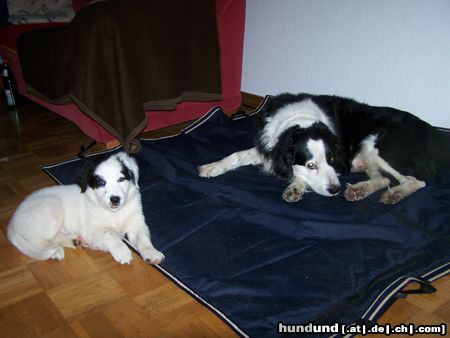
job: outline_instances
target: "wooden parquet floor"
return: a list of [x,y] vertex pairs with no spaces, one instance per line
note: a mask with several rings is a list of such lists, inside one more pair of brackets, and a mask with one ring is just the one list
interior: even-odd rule
[[[91,140],[85,136],[70,122],[32,103],[25,103],[20,106],[17,114],[10,113],[2,103],[0,107],[0,313],[0,337],[235,337],[233,331],[212,313],[176,286],[153,267],[145,264],[135,255],[131,265],[119,265],[108,254],[84,248],[78,249],[66,249],[66,258],[62,261],[38,261],[25,257],[10,245],[5,235],[6,225],[16,207],[25,196],[35,190],[55,183],[40,170],[40,165],[73,158],[82,144],[87,145]],[[437,293],[430,295],[412,295],[395,303],[382,318],[381,322],[428,324],[450,323],[450,278],[446,277],[432,284],[439,289]],[[171,128],[153,133],[153,135],[162,135],[175,132],[178,128]],[[98,145],[91,150],[98,150],[102,147]]]

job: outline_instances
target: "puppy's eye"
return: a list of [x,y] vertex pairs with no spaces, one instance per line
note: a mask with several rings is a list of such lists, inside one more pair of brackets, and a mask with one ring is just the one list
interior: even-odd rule
[[105,181],[102,179],[96,179],[94,183],[95,187],[104,187],[106,185],[106,181]]
[[335,156],[331,155],[330,155],[328,159],[328,162],[331,163],[331,164],[336,162],[336,160]]
[[125,177],[120,177],[118,180],[118,182],[122,182],[125,181]]
[[315,165],[313,162],[308,162],[310,163],[307,163],[306,167],[311,170],[313,170],[317,169],[316,163]]

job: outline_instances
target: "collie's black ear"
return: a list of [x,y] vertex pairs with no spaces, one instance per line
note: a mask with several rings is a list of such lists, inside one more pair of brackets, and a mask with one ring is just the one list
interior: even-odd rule
[[295,137],[294,135],[298,133],[300,129],[299,127],[293,127],[288,129],[280,135],[277,143],[271,152],[272,162],[272,168],[275,174],[282,179],[290,179],[293,174],[293,167],[295,160],[295,150],[294,143]]
[[93,175],[96,164],[94,161],[90,160],[86,160],[86,161],[82,166],[77,179],[77,183],[81,189],[82,194],[83,193],[87,190],[88,184]]

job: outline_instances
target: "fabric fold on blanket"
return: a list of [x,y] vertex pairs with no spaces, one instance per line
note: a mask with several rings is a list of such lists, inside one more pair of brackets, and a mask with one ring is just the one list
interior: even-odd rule
[[215,2],[210,0],[179,1],[175,0],[158,1],[154,0],[111,0],[94,3],[78,13],[68,26],[27,32],[18,39],[18,52],[25,80],[30,92],[53,103],[65,103],[71,100],[77,104],[81,110],[99,123],[122,143],[127,151],[136,151],[139,143],[136,139],[148,122],[144,110],[171,110],[182,100],[197,101],[213,101],[221,99],[220,52],[216,20]]

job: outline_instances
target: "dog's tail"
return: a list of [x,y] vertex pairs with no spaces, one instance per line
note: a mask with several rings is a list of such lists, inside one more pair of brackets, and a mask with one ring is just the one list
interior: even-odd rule
[[46,240],[44,239],[36,241],[31,242],[24,238],[20,233],[16,231],[16,228],[9,226],[8,229],[7,236],[10,241],[19,251],[28,256],[38,260],[46,260],[52,258],[57,259],[61,259],[64,257],[62,243],[56,243],[50,240]]

